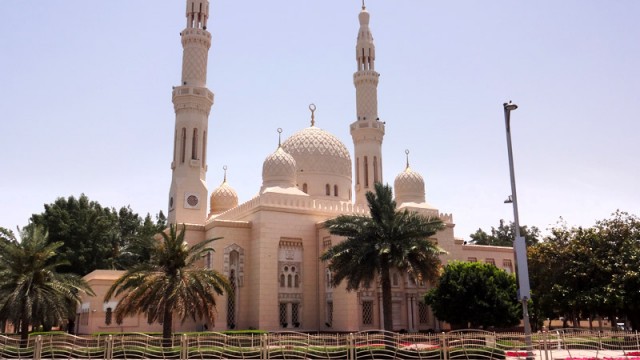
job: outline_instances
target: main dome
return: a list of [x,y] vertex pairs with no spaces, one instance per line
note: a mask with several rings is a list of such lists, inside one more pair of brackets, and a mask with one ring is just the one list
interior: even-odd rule
[[282,148],[295,159],[298,174],[321,174],[334,175],[351,178],[351,160],[349,152],[344,144],[333,135],[315,126],[311,126],[300,131],[291,136],[282,144]]

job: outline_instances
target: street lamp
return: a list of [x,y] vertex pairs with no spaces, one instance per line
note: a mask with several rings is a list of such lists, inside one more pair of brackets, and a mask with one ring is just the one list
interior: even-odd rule
[[533,358],[532,348],[531,329],[528,312],[528,301],[530,297],[530,291],[526,245],[525,238],[520,234],[520,230],[514,169],[511,139],[510,120],[510,112],[517,109],[517,105],[510,102],[503,104],[504,110],[506,132],[510,173],[511,188],[512,194],[505,203],[511,202],[513,206],[515,231],[514,248],[516,273],[518,278],[518,299],[522,302],[523,316],[523,321],[525,336],[525,342],[527,349],[527,358]]

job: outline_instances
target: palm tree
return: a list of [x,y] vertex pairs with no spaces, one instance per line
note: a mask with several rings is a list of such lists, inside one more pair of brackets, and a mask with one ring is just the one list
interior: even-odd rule
[[190,247],[185,243],[185,225],[179,232],[176,225],[171,225],[166,232],[161,232],[162,238],[150,250],[151,256],[149,261],[136,264],[129,269],[113,284],[105,295],[105,303],[113,297],[120,298],[114,312],[118,324],[127,316],[144,313],[150,322],[158,320],[163,321],[163,337],[165,346],[169,347],[174,313],[183,321],[188,317],[213,320],[215,313],[215,295],[222,295],[225,291],[230,292],[230,287],[227,279],[217,271],[196,267],[195,263],[209,251],[208,245],[219,238],[205,240]]
[[26,346],[30,326],[42,325],[49,326],[62,323],[75,313],[75,308],[80,302],[81,293],[95,295],[88,284],[81,278],[74,274],[56,272],[56,268],[63,265],[68,265],[68,261],[56,257],[57,251],[63,244],[62,242],[48,243],[48,233],[40,226],[30,225],[19,231],[21,242],[13,238],[5,242],[0,242],[0,320],[13,322],[20,330],[22,345]]
[[404,272],[418,280],[434,281],[437,276],[440,264],[439,255],[442,251],[428,238],[444,227],[442,221],[436,217],[425,217],[417,213],[406,210],[401,211],[397,210],[390,186],[375,183],[375,193],[367,192],[366,197],[370,211],[370,216],[352,215],[341,215],[324,223],[331,234],[346,237],[344,241],[330,248],[321,256],[321,260],[329,262],[329,269],[333,272],[332,285],[337,286],[346,278],[348,291],[359,289],[361,285],[368,286],[379,275],[382,294],[382,301],[385,330],[393,331],[390,270],[394,268]]

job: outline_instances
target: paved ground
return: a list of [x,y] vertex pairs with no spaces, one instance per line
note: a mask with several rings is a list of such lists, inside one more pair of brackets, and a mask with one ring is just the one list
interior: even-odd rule
[[625,356],[624,351],[620,350],[548,350],[547,352],[543,351],[536,351],[535,356],[537,360],[563,360],[570,358],[583,360],[596,358],[601,359],[612,359],[616,360],[621,359],[629,359],[640,360],[640,356]]

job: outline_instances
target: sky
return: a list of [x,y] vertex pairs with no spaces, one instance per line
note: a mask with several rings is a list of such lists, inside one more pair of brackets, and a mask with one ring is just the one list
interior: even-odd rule
[[[410,166],[425,178],[427,201],[444,213],[453,213],[456,236],[466,239],[478,228],[489,230],[502,219],[513,220],[512,206],[502,203],[511,192],[502,102],[511,100],[519,106],[511,115],[513,149],[521,224],[536,226],[544,232],[563,218],[569,226],[590,226],[618,209],[640,215],[640,168],[637,160],[640,156],[640,2],[636,0],[602,1],[588,0],[492,1],[367,0],[376,48],[376,70],[381,74],[378,89],[379,116],[387,124],[383,147],[383,181],[390,184],[405,167],[405,149],[410,149]],[[106,207],[128,206],[141,215],[167,210],[175,115],[171,101],[171,87],[180,84],[182,50],[179,33],[185,26],[185,0],[4,0],[0,2],[0,197],[0,226],[15,229],[59,197],[86,195]],[[355,48],[360,0],[249,1],[211,0],[209,26],[213,41],[209,54],[207,87],[216,94],[209,120],[207,184],[210,192],[222,183],[224,165],[228,166],[227,178],[243,203],[258,194],[263,160],[277,148],[279,127],[285,138],[310,125],[309,103],[317,105],[316,125],[340,138],[353,154],[349,126],[355,119]]]

